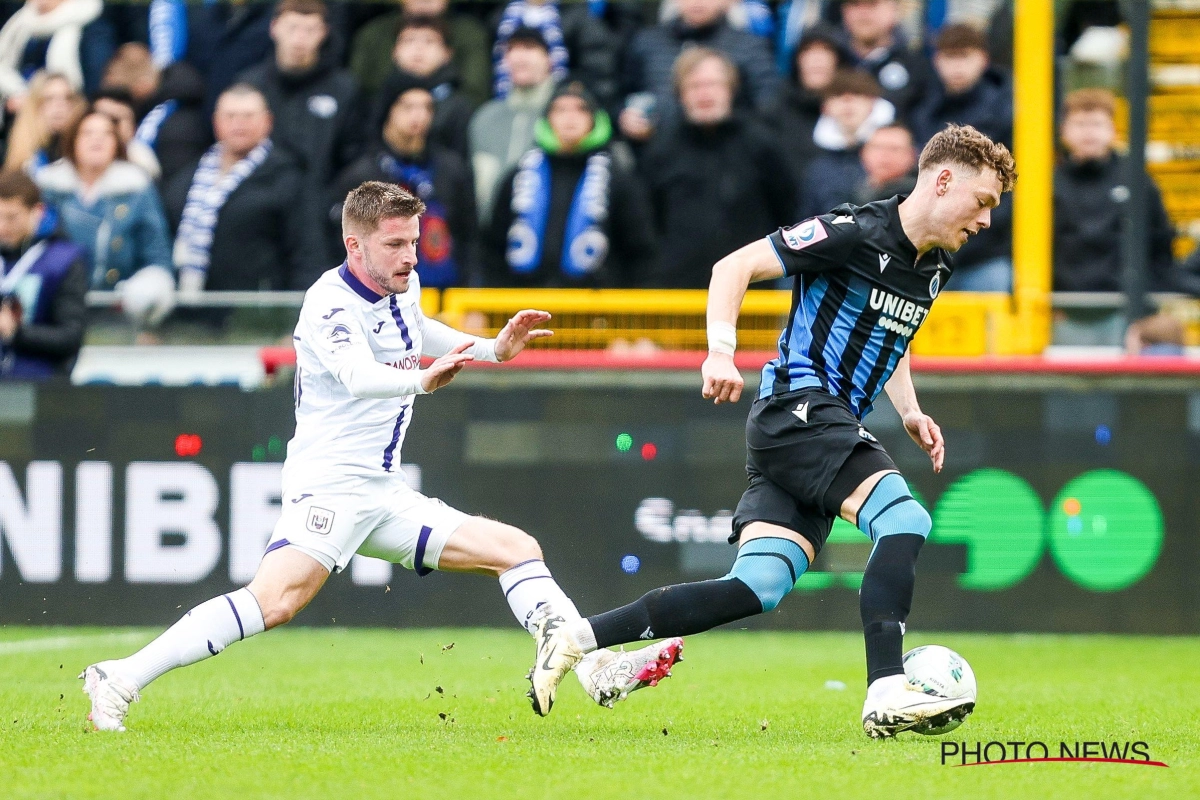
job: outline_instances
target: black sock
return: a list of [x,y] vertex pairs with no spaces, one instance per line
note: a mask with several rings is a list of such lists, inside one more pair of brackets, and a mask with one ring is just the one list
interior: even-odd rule
[[925,538],[917,534],[894,534],[883,537],[878,541],[866,567],[860,592],[860,611],[865,637],[868,685],[879,678],[903,673],[903,624],[910,610],[914,590],[916,561]]
[[653,639],[689,635],[709,630],[719,625],[762,613],[762,603],[754,592],[740,579],[730,578],[675,585],[652,590],[641,598],[623,607],[588,618],[599,649],[646,639]]

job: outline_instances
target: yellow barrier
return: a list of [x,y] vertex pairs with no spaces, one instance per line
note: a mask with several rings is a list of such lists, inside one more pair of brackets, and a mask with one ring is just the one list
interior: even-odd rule
[[[537,308],[553,313],[555,336],[537,345],[557,349],[602,349],[641,345],[676,350],[702,350],[707,347],[705,318],[706,290],[582,290],[450,289],[442,292],[442,320],[455,327],[482,335],[494,335],[514,312],[523,308]],[[1049,337],[1049,299],[1025,313],[1014,311],[1012,297],[1002,294],[948,292],[939,298],[912,347],[920,355],[958,356],[1022,354],[1040,353]],[[790,291],[748,291],[739,318],[739,348],[745,350],[774,350],[790,306]]]
[[[557,349],[602,349],[645,342],[667,349],[701,350],[706,347],[705,311],[707,294],[706,290],[603,290],[450,289],[443,292],[442,319],[450,325],[482,335],[494,335],[514,312],[523,308],[535,308],[548,311],[554,315],[555,336],[538,344]],[[773,350],[790,306],[790,291],[752,291],[747,293],[739,323],[739,346],[744,349]]]

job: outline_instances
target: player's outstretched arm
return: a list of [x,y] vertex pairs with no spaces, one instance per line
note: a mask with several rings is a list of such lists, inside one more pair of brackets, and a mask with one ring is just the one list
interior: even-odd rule
[[907,351],[899,362],[891,377],[885,385],[885,389],[893,405],[902,418],[906,430],[914,441],[930,456],[935,474],[940,472],[943,466],[945,453],[945,443],[939,426],[927,415],[922,412],[918,404],[910,370],[910,356]]
[[514,359],[532,340],[552,336],[554,331],[534,327],[550,320],[551,314],[544,311],[527,309],[517,312],[508,322],[496,337],[495,344],[495,352],[500,363]]
[[773,247],[768,240],[762,239],[745,246],[720,260],[713,268],[707,303],[707,321],[709,353],[702,367],[703,388],[702,395],[718,404],[725,402],[738,402],[745,383],[733,359],[736,348],[736,324],[745,293],[750,283],[780,277],[785,274]]

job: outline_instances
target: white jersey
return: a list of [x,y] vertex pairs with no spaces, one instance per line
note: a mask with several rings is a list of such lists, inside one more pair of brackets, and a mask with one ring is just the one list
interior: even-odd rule
[[477,340],[423,316],[420,304],[420,287],[416,272],[411,272],[407,292],[380,296],[365,285],[344,265],[324,273],[306,293],[293,338],[297,357],[294,389],[296,422],[295,435],[289,443],[283,471],[283,488],[315,485],[332,478],[399,474],[404,436],[412,420],[415,395],[361,397],[353,394],[343,381],[348,363],[369,359],[416,376],[422,355],[441,356],[462,342],[476,341],[472,352],[477,359],[495,361],[494,340]]

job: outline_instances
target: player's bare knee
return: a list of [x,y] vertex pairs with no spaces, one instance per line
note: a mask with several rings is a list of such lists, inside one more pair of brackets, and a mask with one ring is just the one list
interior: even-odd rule
[[536,539],[518,528],[505,525],[503,529],[502,540],[502,563],[498,565],[503,571],[530,560],[543,560],[543,553]]

